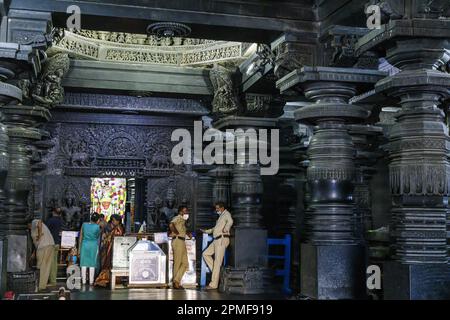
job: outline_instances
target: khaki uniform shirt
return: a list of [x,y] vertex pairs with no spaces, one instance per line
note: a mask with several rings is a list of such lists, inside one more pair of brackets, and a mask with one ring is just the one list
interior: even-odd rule
[[186,237],[186,228],[185,221],[182,216],[178,215],[172,219],[171,223],[173,223],[175,227],[178,232],[178,236],[182,237]]
[[55,245],[52,234],[51,233],[47,226],[42,222],[42,228],[41,232],[42,232],[41,236],[39,240],[37,240],[38,236],[38,224],[42,221],[38,219],[36,219],[32,221],[31,237],[36,248],[37,249],[41,249],[47,246],[53,246]]
[[223,234],[229,235],[230,231],[231,228],[233,224],[233,220],[229,211],[228,210],[224,210],[220,215],[216,223],[215,227],[211,229],[205,230],[205,232],[209,234],[213,233],[213,237],[217,237]]

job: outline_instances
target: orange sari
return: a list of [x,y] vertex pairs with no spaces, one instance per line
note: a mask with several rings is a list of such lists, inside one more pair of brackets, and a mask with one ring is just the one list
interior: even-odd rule
[[119,225],[114,227],[110,232],[106,233],[102,244],[101,259],[101,271],[96,280],[94,285],[97,286],[105,287],[109,284],[110,280],[110,275],[112,267],[112,252],[114,240],[114,237],[119,236],[124,236],[124,231],[123,226]]

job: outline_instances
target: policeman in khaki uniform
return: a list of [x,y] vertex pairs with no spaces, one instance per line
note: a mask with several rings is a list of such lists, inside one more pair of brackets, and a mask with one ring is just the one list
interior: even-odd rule
[[192,237],[191,233],[187,233],[185,224],[189,217],[188,207],[184,206],[180,206],[178,209],[178,215],[174,217],[169,225],[170,233],[171,238],[172,236],[173,260],[174,260],[173,267],[173,287],[176,289],[184,289],[181,285],[181,280],[184,274],[189,268],[187,252],[185,241],[187,235],[190,239]]
[[[214,228],[206,230],[201,229],[202,232],[213,235],[214,240],[203,253],[203,257],[210,270],[212,271],[211,283],[204,289],[209,290],[214,290],[218,288],[220,273],[220,269],[223,262],[225,251],[230,242],[230,230],[233,224],[233,220],[229,211],[225,209],[225,206],[223,202],[217,202],[215,206],[216,212],[219,216],[219,217]],[[215,256],[213,261],[212,255]]]

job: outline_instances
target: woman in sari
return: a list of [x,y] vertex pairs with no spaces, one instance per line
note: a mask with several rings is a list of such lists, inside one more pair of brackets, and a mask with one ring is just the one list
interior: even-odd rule
[[102,242],[101,257],[101,271],[96,280],[94,285],[105,287],[109,284],[110,280],[110,272],[112,268],[112,250],[115,236],[124,236],[124,229],[122,223],[122,219],[120,215],[111,215],[111,230],[109,230],[105,233],[104,238]]

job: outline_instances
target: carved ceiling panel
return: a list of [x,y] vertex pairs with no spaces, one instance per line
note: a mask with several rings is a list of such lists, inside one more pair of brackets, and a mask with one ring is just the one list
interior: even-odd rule
[[83,30],[72,32],[64,29],[64,35],[59,42],[55,43],[53,50],[67,52],[73,57],[80,59],[87,59],[111,62],[119,62],[172,65],[177,66],[203,66],[222,61],[229,61],[239,63],[251,54],[251,44],[247,43],[186,38],[166,37],[161,38],[151,35],[125,33]]

